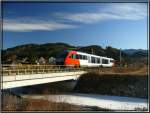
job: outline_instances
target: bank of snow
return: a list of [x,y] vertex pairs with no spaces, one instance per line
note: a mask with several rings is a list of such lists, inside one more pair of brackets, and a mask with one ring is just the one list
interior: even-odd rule
[[50,101],[58,102],[62,102],[69,103],[75,105],[85,106],[92,107],[94,106],[106,109],[115,110],[147,110],[148,108],[148,99],[138,98],[127,97],[115,96],[102,95],[88,94],[80,94],[77,93],[73,94],[69,94],[53,95],[29,95],[22,95],[22,97],[27,98],[38,99],[42,99]]

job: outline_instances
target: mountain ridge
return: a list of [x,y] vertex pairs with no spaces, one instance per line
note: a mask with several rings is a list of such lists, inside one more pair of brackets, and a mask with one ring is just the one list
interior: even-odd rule
[[[78,47],[80,46],[74,46],[66,43],[58,42],[57,43],[53,43],[37,44],[30,44],[20,45],[12,48],[8,48],[8,49],[2,51],[2,61],[5,62],[9,59],[13,60],[12,59],[13,56],[15,56],[17,60],[18,59],[20,60],[26,57],[28,57],[30,59],[36,59],[42,57],[46,58],[47,60],[50,57],[56,57],[56,56],[59,52],[67,49],[70,50],[75,50],[88,53],[90,54],[92,53],[96,55],[103,56],[105,56],[113,58],[116,60],[119,60],[120,58],[120,49],[115,48],[110,46],[108,46],[105,48],[99,45],[93,45]],[[138,50],[131,49],[131,51],[137,51],[133,53],[131,52],[130,54],[129,50],[125,49],[127,50],[122,50],[121,55],[122,55],[122,59],[125,60],[131,57],[137,57],[135,58],[141,57],[145,57],[147,56],[147,52],[145,50],[141,51],[143,50],[138,51]]]

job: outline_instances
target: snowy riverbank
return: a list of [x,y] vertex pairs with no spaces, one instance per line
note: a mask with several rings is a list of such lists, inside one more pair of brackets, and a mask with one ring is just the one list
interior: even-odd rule
[[74,94],[69,94],[53,95],[22,95],[23,98],[40,99],[42,99],[55,102],[61,102],[70,103],[70,104],[83,106],[94,107],[94,106],[106,109],[115,110],[147,110],[148,108],[148,99],[138,98],[124,97],[116,96],[100,95],[90,94],[86,94],[72,93]]

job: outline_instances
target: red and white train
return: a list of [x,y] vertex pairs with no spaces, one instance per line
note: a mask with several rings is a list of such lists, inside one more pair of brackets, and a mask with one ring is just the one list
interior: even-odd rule
[[66,66],[70,65],[80,67],[113,67],[114,65],[114,59],[106,57],[99,56],[91,54],[83,53],[84,52],[73,51],[69,51],[68,50],[61,52],[56,58],[56,64],[63,65],[68,65]]

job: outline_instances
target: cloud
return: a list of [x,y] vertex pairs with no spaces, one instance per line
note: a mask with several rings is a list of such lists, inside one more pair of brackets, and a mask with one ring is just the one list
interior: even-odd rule
[[94,12],[87,12],[71,13],[55,13],[55,15],[61,18],[66,19],[72,21],[74,21],[84,23],[94,23],[98,22],[102,20],[132,20],[132,21],[144,19],[147,15],[147,6],[146,4],[130,3],[114,3],[110,4],[104,5],[103,9],[98,10],[100,11]]
[[119,19],[120,17],[116,15],[104,13],[81,13],[69,14],[65,13],[63,14],[59,13],[59,15],[57,12],[57,16],[58,14],[61,18],[73,21],[84,23],[94,23],[98,22],[102,20],[113,19]]
[[107,7],[102,10],[105,12],[110,13],[119,17],[118,19],[134,20],[139,20],[144,19],[147,15],[147,4],[145,3],[114,3],[116,4],[111,4],[107,6]]
[[67,24],[52,22],[47,22],[35,20],[33,23],[33,20],[29,22],[27,21],[22,21],[24,22],[13,20],[4,20],[3,26],[3,30],[6,31],[21,32],[27,32],[40,30],[45,31],[50,31],[64,29],[72,29],[78,27],[74,25],[72,25]]
[[[145,3],[110,3],[106,4],[102,4],[103,7],[99,8],[99,10],[93,12],[92,10],[89,12],[84,12],[81,10],[83,12],[66,13],[68,12],[58,12],[51,14],[51,20],[53,19],[53,21],[48,20],[44,20],[43,18],[39,18],[39,20],[33,18],[27,17],[11,19],[4,19],[3,27],[4,31],[23,32],[28,32],[40,30],[45,31],[49,31],[65,29],[73,29],[79,27],[79,24],[76,23],[78,23],[91,24],[106,20],[130,20],[135,21],[144,19],[147,15],[147,4]],[[70,22],[71,22],[71,24],[67,23]],[[54,16],[54,20],[52,17]]]

